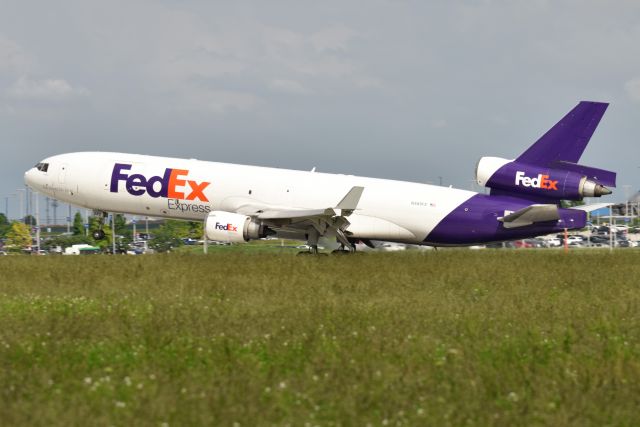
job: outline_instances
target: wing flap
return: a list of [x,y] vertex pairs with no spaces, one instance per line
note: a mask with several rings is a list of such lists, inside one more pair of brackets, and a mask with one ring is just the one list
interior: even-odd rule
[[335,211],[329,207],[325,209],[311,209],[289,210],[266,210],[256,215],[256,218],[268,220],[283,219],[291,219],[310,218],[327,216],[330,217],[335,216]]

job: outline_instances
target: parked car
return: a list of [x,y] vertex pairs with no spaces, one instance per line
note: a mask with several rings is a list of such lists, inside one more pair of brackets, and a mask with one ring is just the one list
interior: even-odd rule
[[608,235],[609,233],[609,227],[607,226],[597,226],[591,229],[592,234],[604,235]]
[[491,243],[487,243],[485,246],[487,247],[485,248],[498,249],[505,247],[504,244],[504,242],[493,242]]
[[625,248],[632,247],[633,247],[632,243],[629,240],[625,239],[619,239],[621,240],[617,240],[617,247]]
[[562,246],[564,240],[557,237],[552,237],[544,240],[546,245],[546,247],[558,247]]
[[84,255],[97,254],[101,252],[101,248],[85,244],[77,244],[70,247],[65,248],[64,255]]
[[515,248],[532,248],[536,247],[534,243],[529,239],[525,239],[523,240],[519,240],[513,241]]
[[584,240],[583,236],[577,235],[569,235],[567,238],[567,240],[569,244],[574,243],[584,243],[585,239]]
[[590,236],[589,240],[592,245],[597,246],[608,246],[609,244],[609,238],[602,236],[596,235],[592,235],[594,236]]

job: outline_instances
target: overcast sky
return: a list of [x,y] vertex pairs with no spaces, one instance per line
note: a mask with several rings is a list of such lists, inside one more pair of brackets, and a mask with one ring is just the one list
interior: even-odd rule
[[[485,154],[510,158],[518,155],[582,99],[612,103],[582,159],[582,163],[618,171],[618,188],[612,200],[623,200],[625,183],[638,190],[640,172],[640,1],[626,1],[347,1],[91,1],[87,0],[46,2],[0,0],[0,211],[4,212],[4,197],[23,185],[23,172],[43,158],[58,153],[93,150],[118,151],[280,167],[344,173],[434,183],[470,188],[476,161]],[[15,196],[9,202],[18,209]]]

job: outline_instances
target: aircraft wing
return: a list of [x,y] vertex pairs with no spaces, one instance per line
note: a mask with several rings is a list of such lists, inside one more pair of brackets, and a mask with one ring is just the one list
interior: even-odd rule
[[531,225],[534,223],[558,220],[560,218],[557,205],[551,204],[534,204],[499,218],[505,228],[516,228]]
[[356,209],[365,187],[355,186],[334,206],[314,209],[297,209],[289,207],[262,205],[252,200],[242,199],[234,201],[235,207],[233,211],[257,218],[269,224],[271,228],[280,230],[305,232],[311,227],[315,228],[321,236],[329,232],[335,235],[338,240],[345,245],[349,244],[345,231],[350,223],[347,219]]
[[[347,217],[356,209],[364,188],[365,187],[354,186],[335,207],[331,208],[317,209],[268,209],[258,213],[257,218],[265,220],[272,219],[297,219],[304,218],[327,217],[332,217],[336,216]],[[336,211],[340,211],[339,216]]]

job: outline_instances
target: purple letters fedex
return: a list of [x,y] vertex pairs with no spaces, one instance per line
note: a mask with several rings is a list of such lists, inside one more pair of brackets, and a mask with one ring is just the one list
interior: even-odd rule
[[[186,200],[199,200],[205,202],[209,201],[203,192],[211,182],[198,182],[186,179],[189,172],[188,170],[166,168],[163,176],[153,176],[147,179],[144,175],[138,174],[129,174],[122,172],[132,169],[132,164],[127,164],[115,163],[111,177],[110,192],[118,193],[118,182],[124,181],[128,193],[135,196],[140,196],[146,193],[153,198],[159,197]],[[189,194],[185,193],[186,183],[190,189]]]

